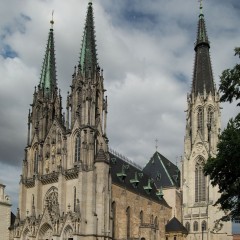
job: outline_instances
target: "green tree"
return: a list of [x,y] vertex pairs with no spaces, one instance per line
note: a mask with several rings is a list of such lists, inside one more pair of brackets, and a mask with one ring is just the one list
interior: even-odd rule
[[[230,119],[227,126],[219,136],[219,142],[217,146],[218,153],[215,158],[211,157],[208,160],[204,168],[205,175],[210,175],[211,184],[219,187],[220,197],[214,205],[220,206],[220,208],[226,212],[226,216],[223,216],[221,220],[234,220],[240,216],[240,112],[234,119]],[[240,65],[237,63],[233,69],[228,69],[224,70],[221,77],[220,86],[219,90],[222,94],[220,101],[224,102],[230,102],[230,103],[234,100],[240,100]],[[235,48],[235,55],[240,56],[240,48]],[[240,107],[240,102],[236,104]]]

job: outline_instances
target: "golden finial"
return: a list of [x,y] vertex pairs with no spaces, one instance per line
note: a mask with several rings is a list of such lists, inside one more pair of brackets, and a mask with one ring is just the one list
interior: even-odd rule
[[53,21],[54,10],[52,10],[52,20],[50,21],[51,25],[51,28],[53,28],[54,20]]

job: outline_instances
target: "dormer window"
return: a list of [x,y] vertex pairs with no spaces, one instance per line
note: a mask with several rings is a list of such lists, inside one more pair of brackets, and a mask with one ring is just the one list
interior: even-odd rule
[[151,184],[151,179],[148,179],[148,185],[143,187],[144,189],[147,193],[147,194],[151,194],[150,193],[152,189]]
[[132,187],[137,188],[139,182],[137,172],[135,172],[135,178],[130,180],[130,183],[134,186]]
[[117,173],[118,178],[122,181],[124,181],[127,175],[125,171],[125,169],[128,169],[129,167],[129,165],[122,165],[122,171],[119,173]]

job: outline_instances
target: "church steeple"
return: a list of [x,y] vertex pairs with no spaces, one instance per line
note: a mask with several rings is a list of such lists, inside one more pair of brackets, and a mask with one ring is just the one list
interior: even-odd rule
[[195,56],[194,71],[192,87],[192,93],[194,93],[195,97],[199,94],[202,95],[206,92],[206,94],[212,93],[213,94],[215,93],[215,89],[212,70],[210,55],[209,51],[210,47],[210,45],[205,24],[204,15],[202,9],[202,3],[201,1],[200,7],[200,11],[198,25],[197,37],[194,49],[196,53]]
[[54,39],[53,26],[54,22],[53,19],[49,22],[51,23],[51,27],[49,32],[47,45],[41,73],[40,82],[39,88],[43,90],[43,95],[46,96],[52,93],[56,90],[57,86],[56,73],[56,65],[55,56]]
[[97,61],[96,44],[94,27],[93,10],[92,6],[92,2],[89,2],[88,5],[87,15],[85,24],[84,33],[83,37],[79,63],[81,70],[82,73],[85,74],[89,72],[87,71],[95,72],[97,68]]
[[[29,145],[35,136],[39,141],[44,141],[55,119],[59,122],[59,124],[63,125],[62,104],[62,100],[61,96],[60,91],[58,91],[56,75],[56,63],[55,56],[54,39],[53,26],[54,22],[53,19],[50,21],[51,25],[50,30],[48,35],[48,39],[40,78],[40,82],[38,86],[35,90],[33,97],[32,110],[29,115],[28,134],[28,143]],[[29,136],[31,131],[31,137]]]

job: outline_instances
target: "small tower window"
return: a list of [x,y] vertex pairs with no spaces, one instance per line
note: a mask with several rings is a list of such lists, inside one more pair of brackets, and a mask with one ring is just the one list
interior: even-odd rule
[[210,107],[208,108],[207,117],[208,123],[211,127],[212,126],[214,118],[214,113],[212,108]]
[[77,134],[75,141],[75,162],[79,162],[80,160],[80,140],[81,142],[80,134]]
[[186,222],[185,227],[186,228],[189,233],[190,231],[190,223],[188,222]]
[[196,220],[193,224],[193,229],[194,231],[198,231],[198,222]]
[[199,131],[203,134],[203,109],[201,108],[199,108],[197,114],[197,127]]
[[202,224],[202,231],[206,231],[207,229],[207,225],[206,221],[203,221]]

